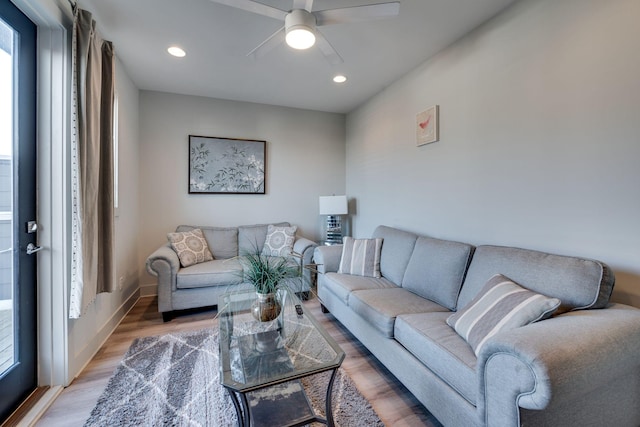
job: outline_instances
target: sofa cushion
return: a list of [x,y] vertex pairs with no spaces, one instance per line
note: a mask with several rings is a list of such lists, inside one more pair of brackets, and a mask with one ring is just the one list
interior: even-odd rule
[[192,265],[212,260],[214,259],[210,251],[201,229],[194,229],[189,231],[168,233],[167,236],[171,246],[178,256],[182,267],[188,267]]
[[405,289],[401,288],[389,288],[385,289],[354,290],[349,298],[349,307],[360,316],[365,319],[385,336],[391,338],[394,336],[394,325],[396,317],[401,314],[450,311],[435,303],[420,297]]
[[410,290],[451,310],[455,309],[457,300],[473,251],[473,246],[463,243],[424,237],[418,237],[402,282],[402,287]]
[[348,306],[349,296],[355,290],[375,289],[394,288],[399,287],[385,278],[374,278],[341,274],[335,273],[327,273],[323,275],[323,286],[338,297]]
[[[261,253],[265,242],[268,230],[268,224],[257,224],[255,225],[247,225],[238,227],[238,254],[240,255]],[[272,225],[280,227],[288,227],[291,225],[287,222],[273,223]]]
[[470,403],[476,406],[478,384],[476,373],[477,358],[471,348],[446,322],[450,312],[434,312],[432,313],[410,314],[402,314],[397,317],[394,330],[395,340],[401,344],[411,353]]
[[382,243],[382,239],[355,239],[351,237],[344,237],[343,249],[338,273],[370,277],[380,278],[380,255]]
[[561,310],[592,308],[604,308],[608,303],[615,281],[613,274],[607,265],[598,261],[550,254],[531,250],[496,246],[478,246],[475,251],[459,297],[457,307],[464,307],[476,296],[489,277],[500,272],[522,286],[532,291],[560,299],[562,303]]
[[237,259],[229,259],[225,260],[215,260],[180,269],[177,275],[177,280],[176,285],[178,289],[183,289],[198,288],[216,286],[233,286],[242,283],[242,267]]
[[373,233],[373,238],[383,238],[383,243],[381,251],[380,268],[382,276],[388,279],[400,287],[408,263],[412,253],[418,236],[412,233],[385,226],[378,226]]
[[217,259],[226,259],[234,257],[238,255],[238,229],[235,227],[223,227],[195,226],[181,225],[175,230],[179,232],[192,230],[199,227],[202,231],[214,258]]
[[286,257],[291,255],[293,248],[297,226],[283,227],[271,225],[268,225],[265,241],[262,251],[262,255],[269,256],[277,256]]
[[550,316],[560,306],[560,300],[556,298],[550,298],[523,288],[503,275],[497,274],[490,278],[477,296],[466,307],[447,318],[447,323],[456,330],[456,332],[470,344],[478,356],[485,342],[498,332],[524,326]]

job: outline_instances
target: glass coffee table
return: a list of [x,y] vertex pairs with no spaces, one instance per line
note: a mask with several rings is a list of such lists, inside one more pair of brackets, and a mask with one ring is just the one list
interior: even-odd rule
[[[219,298],[220,358],[220,375],[222,384],[228,391],[235,407],[240,427],[259,426],[302,426],[314,421],[333,426],[331,398],[334,379],[345,355],[339,346],[306,310],[294,293],[283,290],[277,292],[283,308],[277,319],[269,322],[259,322],[251,314],[251,305],[257,299],[254,290],[226,293]],[[331,375],[327,385],[325,401],[326,419],[315,413],[299,379],[331,370]]]

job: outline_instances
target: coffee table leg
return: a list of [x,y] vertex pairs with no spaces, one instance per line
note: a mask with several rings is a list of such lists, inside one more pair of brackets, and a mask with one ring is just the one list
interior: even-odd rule
[[337,373],[337,369],[333,369],[330,380],[328,384],[327,392],[326,397],[326,423],[328,427],[334,427],[334,423],[332,409],[332,396],[333,384]]
[[[238,422],[239,427],[249,426],[248,422],[245,422],[244,413],[247,411],[243,411],[236,395],[236,392],[232,390],[227,388],[227,390],[230,396],[235,408],[237,416]],[[246,409],[246,404],[245,407]]]
[[246,427],[250,427],[251,425],[251,418],[250,414],[248,401],[245,393],[241,393],[241,399],[244,415],[244,422]]

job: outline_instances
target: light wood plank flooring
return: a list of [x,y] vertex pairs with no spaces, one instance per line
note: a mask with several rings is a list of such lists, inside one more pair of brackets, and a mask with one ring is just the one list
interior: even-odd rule
[[[140,299],[92,360],[76,379],[61,394],[36,425],[40,427],[51,427],[62,426],[66,427],[81,426],[89,416],[98,398],[103,391],[112,373],[134,339],[138,337],[160,335],[177,331],[195,330],[211,326],[216,310],[210,310],[179,316],[170,322],[164,324],[158,311],[156,297],[145,297]],[[358,389],[371,403],[374,409],[387,426],[435,427],[440,425],[401,384],[331,315],[321,313],[318,301],[312,298],[304,304],[345,351],[346,357],[342,366],[354,381]]]

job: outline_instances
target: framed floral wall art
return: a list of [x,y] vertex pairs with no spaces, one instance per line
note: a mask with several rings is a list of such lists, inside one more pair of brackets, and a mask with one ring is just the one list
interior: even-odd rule
[[265,194],[265,167],[266,141],[233,139],[189,135],[189,193],[222,194]]
[[439,141],[439,105],[435,105],[416,115],[416,142],[417,146]]

